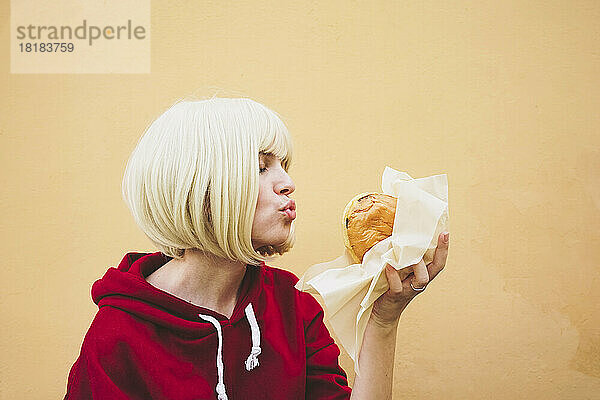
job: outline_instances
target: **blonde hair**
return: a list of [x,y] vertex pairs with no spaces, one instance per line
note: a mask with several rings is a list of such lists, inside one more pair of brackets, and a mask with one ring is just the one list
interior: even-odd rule
[[285,243],[264,246],[255,250],[252,245],[251,234],[259,188],[259,153],[273,154],[280,159],[283,169],[287,172],[291,164],[292,146],[290,134],[278,114],[263,105],[248,98],[213,98],[205,100],[177,102],[155,120],[140,138],[127,163],[122,184],[122,195],[137,224],[149,239],[167,256],[181,259],[186,248],[198,249],[225,258],[255,265],[276,254],[282,254],[290,249],[295,241],[293,221]]

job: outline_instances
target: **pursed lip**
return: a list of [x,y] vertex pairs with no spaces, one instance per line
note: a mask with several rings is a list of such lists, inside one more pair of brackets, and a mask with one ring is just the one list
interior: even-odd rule
[[296,209],[296,205],[294,200],[289,200],[285,205],[284,207],[280,208],[279,212],[280,211],[285,211],[286,209],[290,209],[291,211],[295,211]]

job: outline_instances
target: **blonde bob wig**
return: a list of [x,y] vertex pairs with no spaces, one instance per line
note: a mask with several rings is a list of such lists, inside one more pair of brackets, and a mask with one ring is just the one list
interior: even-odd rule
[[194,248],[220,257],[256,265],[274,255],[288,251],[295,243],[294,222],[285,242],[254,249],[250,239],[259,190],[259,153],[273,154],[281,160],[282,167],[287,172],[291,163],[292,145],[290,134],[278,114],[258,102],[245,98],[213,98],[205,100],[177,102],[150,124],[139,140],[126,165],[122,185],[122,195],[137,224],[145,234],[166,256],[182,259],[185,249]]

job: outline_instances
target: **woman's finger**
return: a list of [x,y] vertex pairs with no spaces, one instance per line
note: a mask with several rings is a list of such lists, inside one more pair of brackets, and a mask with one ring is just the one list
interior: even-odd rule
[[411,281],[414,288],[421,288],[426,286],[429,281],[429,274],[426,266],[422,258],[419,263],[412,266],[413,270],[414,276]]
[[[430,281],[434,279],[445,266],[448,253],[449,243],[449,232],[444,232],[439,235],[438,240],[438,244],[435,251],[433,261],[427,265]],[[444,241],[444,234],[448,234],[448,241]]]
[[399,276],[398,272],[394,267],[389,264],[386,264],[385,271],[388,282],[390,289],[391,294],[397,295],[401,293],[403,289],[402,282]]

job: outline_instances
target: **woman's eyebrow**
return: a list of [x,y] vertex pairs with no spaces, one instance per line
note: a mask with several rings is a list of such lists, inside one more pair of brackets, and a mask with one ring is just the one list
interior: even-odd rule
[[274,158],[276,158],[274,154],[268,153],[259,153],[260,158],[258,159],[270,160]]

